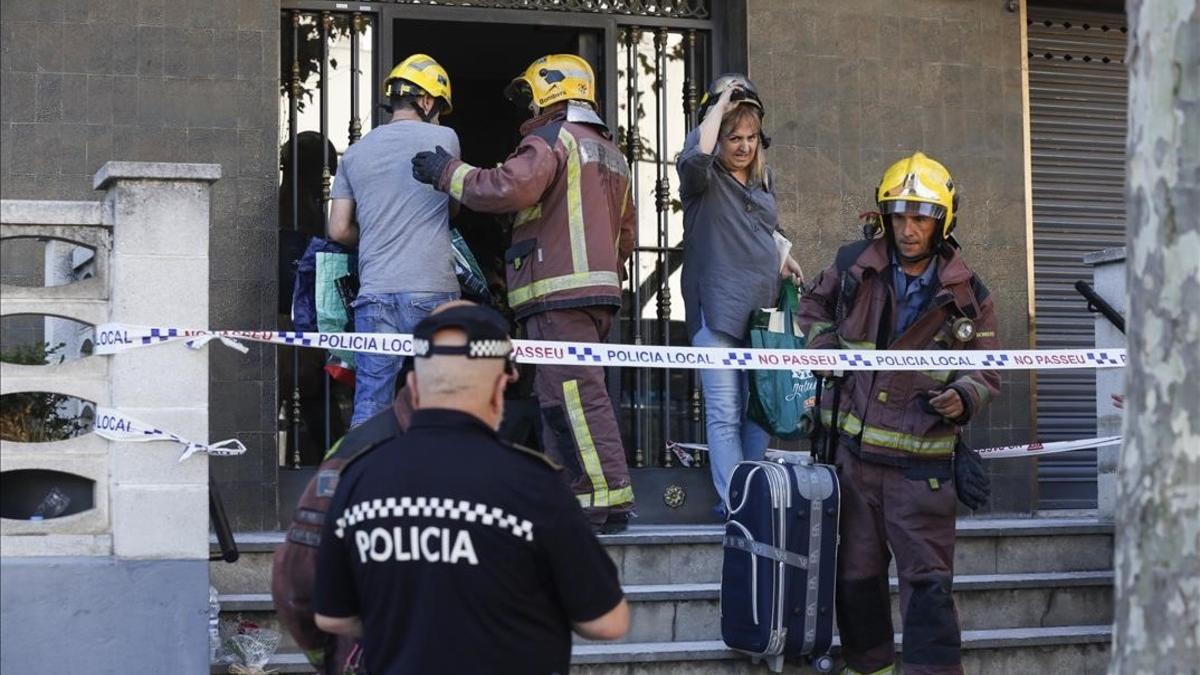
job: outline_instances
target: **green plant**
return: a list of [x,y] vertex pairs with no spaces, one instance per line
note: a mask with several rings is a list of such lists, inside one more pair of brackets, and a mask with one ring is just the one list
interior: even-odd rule
[[[0,439],[19,442],[42,442],[62,440],[76,436],[84,432],[88,425],[76,417],[63,415],[63,409],[74,397],[54,393],[40,392],[19,392],[0,397]],[[54,362],[61,362],[64,357],[58,353],[66,344],[60,343],[52,347],[47,342],[39,345],[23,345],[11,350],[0,352],[0,361],[22,365],[44,365]]]

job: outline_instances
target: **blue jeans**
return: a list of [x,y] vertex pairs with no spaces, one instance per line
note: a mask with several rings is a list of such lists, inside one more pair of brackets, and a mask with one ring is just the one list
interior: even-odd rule
[[[738,461],[763,459],[770,437],[769,433],[747,416],[749,399],[748,372],[741,370],[719,370],[701,369],[700,374],[705,404],[707,437],[710,463],[714,487],[728,509],[728,485],[733,470]],[[746,341],[709,328],[702,323],[701,329],[692,337],[692,345],[698,347],[746,347]]]
[[[459,297],[458,292],[409,292],[385,294],[360,294],[353,303],[355,311],[355,331],[361,333],[411,333],[417,324],[437,306]],[[388,355],[355,352],[356,377],[354,411],[351,422],[352,428],[384,409],[392,406],[395,388],[395,379],[402,365],[402,358]]]

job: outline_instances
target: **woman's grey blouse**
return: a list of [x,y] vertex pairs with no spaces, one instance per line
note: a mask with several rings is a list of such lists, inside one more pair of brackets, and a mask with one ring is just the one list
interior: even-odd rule
[[688,336],[693,337],[701,327],[701,310],[706,326],[737,338],[747,338],[749,315],[754,309],[776,305],[779,288],[779,259],[773,236],[778,224],[778,210],[769,175],[765,184],[759,181],[742,186],[716,159],[716,155],[701,152],[698,146],[698,128],[689,133],[677,162],[684,216],[684,243],[682,281]]

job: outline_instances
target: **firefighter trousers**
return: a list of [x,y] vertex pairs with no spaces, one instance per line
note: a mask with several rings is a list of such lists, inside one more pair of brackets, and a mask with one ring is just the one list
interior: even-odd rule
[[[615,415],[606,386],[604,369],[596,366],[537,365],[533,388],[539,401],[542,420],[542,443],[548,455],[563,466],[571,488],[593,524],[603,524],[609,515],[627,513],[633,509],[634,501],[627,461]],[[617,309],[606,306],[592,306],[578,308],[551,310],[532,315],[523,322],[528,339],[598,343],[605,342]]]
[[843,437],[835,455],[842,491],[837,587],[837,615],[844,659],[853,670],[869,674],[894,664],[895,655],[888,572],[893,552],[897,563],[903,629],[902,659],[904,675],[961,675],[961,634],[952,592],[956,513],[956,496],[949,461],[904,468],[868,462],[852,453]]

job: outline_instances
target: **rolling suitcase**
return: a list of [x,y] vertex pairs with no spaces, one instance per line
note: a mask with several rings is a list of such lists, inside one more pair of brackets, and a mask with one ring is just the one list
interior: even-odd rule
[[835,467],[813,463],[808,453],[769,451],[765,460],[740,462],[734,469],[729,488],[730,515],[725,525],[724,552],[720,598],[722,636],[727,646],[767,661],[774,673],[782,670],[784,657],[807,656],[821,673],[830,671],[834,665],[830,652],[833,636],[835,579],[840,500],[840,490]]

